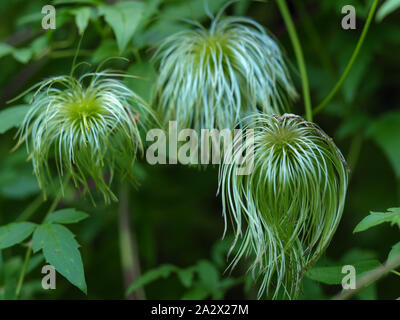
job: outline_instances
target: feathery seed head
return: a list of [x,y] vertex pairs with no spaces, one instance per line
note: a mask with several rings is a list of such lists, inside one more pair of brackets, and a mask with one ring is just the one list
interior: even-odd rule
[[160,73],[156,86],[155,103],[158,107],[165,121],[177,120],[179,128],[192,128],[198,131],[202,129],[215,129],[233,128],[237,121],[245,114],[260,110],[266,113],[281,113],[290,100],[295,98],[297,94],[292,84],[280,50],[276,43],[266,32],[261,25],[250,19],[237,17],[221,18],[217,16],[208,30],[201,26],[196,30],[182,31],[166,39],[158,50],[156,56],[160,62]]
[[[348,170],[344,158],[331,139],[320,128],[296,115],[288,114],[281,116],[274,116],[257,114],[245,119],[248,127],[254,129],[254,170],[249,176],[239,176],[234,174],[234,164],[223,164],[220,169],[219,180],[222,197],[225,223],[230,216],[236,234],[235,247],[239,238],[244,238],[232,263],[233,267],[242,256],[254,254],[255,260],[250,269],[257,275],[263,276],[259,295],[265,291],[275,299],[280,292],[291,298],[296,296],[303,273],[320,257],[328,245],[339,223],[343,210],[348,180]],[[234,152],[234,158],[241,157],[243,150],[239,149]],[[275,290],[270,291],[272,283]]]
[[[88,179],[93,179],[98,189],[103,195],[106,203],[116,199],[109,186],[115,171],[127,176],[132,176],[134,163],[137,151],[143,148],[139,132],[139,126],[150,112],[143,100],[119,81],[108,77],[122,75],[108,72],[87,73],[78,79],[71,76],[63,76],[53,77],[40,83],[32,101],[30,109],[19,130],[19,144],[25,141],[33,163],[34,171],[44,192],[52,180],[49,161],[49,157],[54,154],[56,167],[60,177],[66,174],[70,175],[76,186],[81,185],[89,192]],[[109,181],[103,177],[106,170],[110,175]],[[87,86],[83,85],[86,79],[89,82]]]

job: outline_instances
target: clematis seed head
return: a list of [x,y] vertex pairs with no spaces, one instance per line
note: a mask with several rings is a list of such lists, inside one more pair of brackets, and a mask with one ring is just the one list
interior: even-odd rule
[[[53,180],[50,157],[54,156],[54,165],[60,178],[66,174],[71,177],[76,186],[83,186],[85,190],[89,191],[88,179],[94,180],[97,189],[103,194],[106,203],[117,199],[109,187],[115,172],[131,177],[137,152],[142,149],[142,142],[138,128],[152,115],[145,102],[120,81],[111,77],[121,75],[105,71],[85,74],[78,79],[72,76],[58,76],[47,79],[38,84],[38,88],[32,99],[31,106],[19,130],[19,144],[26,142],[27,149],[32,159],[34,172],[44,193]],[[105,179],[105,172],[110,177]]]
[[176,120],[179,128],[192,128],[198,131],[202,129],[215,129],[233,128],[243,115],[260,111],[270,114],[283,112],[285,108],[297,95],[291,81],[279,47],[272,37],[256,22],[247,18],[235,17],[221,18],[219,14],[212,22],[208,30],[201,25],[195,30],[183,31],[169,37],[163,41],[156,54],[156,58],[159,62],[160,74],[156,84],[155,103],[164,121]]
[[[244,119],[248,128],[254,129],[254,154],[245,156],[254,156],[254,169],[250,175],[234,175],[235,164],[224,164],[220,167],[219,180],[225,223],[231,219],[236,235],[233,245],[237,250],[232,263],[233,267],[242,257],[253,256],[253,261],[250,268],[255,276],[261,276],[260,296],[265,292],[274,299],[280,294],[293,299],[298,293],[303,274],[324,252],[337,228],[343,211],[348,181],[348,170],[344,158],[332,140],[318,126],[292,114],[277,116],[257,114]],[[239,148],[234,153],[234,158],[242,157],[243,150]]]

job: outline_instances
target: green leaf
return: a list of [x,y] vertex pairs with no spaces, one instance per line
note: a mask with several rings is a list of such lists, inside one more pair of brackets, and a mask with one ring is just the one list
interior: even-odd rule
[[29,48],[23,48],[19,49],[14,49],[12,53],[14,58],[19,62],[25,64],[30,60],[33,54],[32,50]]
[[188,288],[192,286],[194,276],[194,272],[197,270],[193,267],[191,267],[186,269],[180,270],[177,271],[178,277],[183,285],[184,286]]
[[390,261],[399,256],[400,256],[400,242],[398,242],[398,243],[394,245],[389,253],[388,257],[388,261]]
[[19,126],[22,122],[30,107],[29,105],[18,105],[6,109],[1,111],[0,112],[0,134],[2,134],[14,127]]
[[372,212],[359,223],[354,230],[353,233],[364,231],[370,228],[381,224],[386,222],[390,222],[392,225],[397,223],[400,229],[400,208],[389,208],[386,213],[378,212]]
[[13,49],[13,47],[5,43],[0,43],[0,58],[9,54],[12,53]]
[[399,8],[400,8],[400,0],[386,0],[379,9],[376,15],[376,20],[377,22],[381,22],[385,17],[393,12]]
[[4,300],[16,300],[16,288],[17,286],[16,279],[12,277],[6,277],[4,285]]
[[143,16],[145,9],[145,4],[140,2],[128,1],[130,2],[120,2],[113,6],[103,5],[99,7],[99,11],[100,15],[104,15],[105,20],[110,26],[113,30],[117,40],[117,42],[120,52],[123,52],[131,39]]
[[2,252],[0,249],[0,279],[2,278],[3,272],[3,265],[4,267],[3,256]]
[[372,124],[367,133],[367,135],[373,139],[382,149],[389,160],[395,172],[398,179],[400,179],[400,111],[394,111],[392,112],[388,112],[386,113],[374,123]]
[[30,258],[29,262],[27,267],[26,274],[28,274],[31,272],[36,268],[44,261],[44,257],[42,253],[39,253]]
[[33,175],[31,171],[23,170],[20,169],[19,174],[17,169],[11,169],[4,175],[0,174],[1,179],[0,184],[0,194],[8,198],[15,199],[22,199],[36,194],[40,192],[40,189],[38,185],[37,180]]
[[49,44],[49,41],[46,35],[43,35],[34,40],[31,44],[30,47],[34,56],[38,56],[44,51],[45,51]]
[[[306,277],[302,279],[302,290],[300,293],[299,299],[302,300],[320,300],[325,299],[325,296],[320,283],[316,281],[314,281]],[[251,279],[250,277],[250,283],[252,283]]]
[[186,18],[194,20],[200,20],[210,14],[216,13],[226,2],[226,0],[187,0],[176,4],[172,4],[164,9],[164,15],[172,19],[179,19]]
[[85,219],[89,216],[88,214],[80,211],[76,211],[78,210],[72,208],[68,209],[64,209],[60,210],[54,212],[45,219],[45,222],[51,222],[55,223],[66,224],[77,223]]
[[46,261],[50,264],[62,275],[69,281],[87,294],[87,288],[85,280],[84,270],[81,255],[78,249],[80,246],[75,239],[75,235],[65,227],[59,224],[45,223],[36,229],[33,236],[33,250],[35,253],[42,249]]
[[101,43],[93,53],[91,57],[91,61],[95,64],[96,64],[105,60],[109,57],[118,56],[118,47],[114,39],[106,39],[101,42]]
[[201,286],[195,286],[184,294],[181,299],[184,300],[201,300],[207,298],[210,294],[209,290],[208,289]]
[[378,259],[378,254],[374,251],[363,249],[356,248],[352,248],[346,252],[340,259],[340,263],[345,264],[352,264],[359,261]]
[[378,300],[377,291],[376,283],[373,283],[360,291],[359,293],[358,291],[357,297],[361,300]]
[[216,290],[219,285],[220,280],[219,277],[219,272],[218,270],[213,264],[206,260],[202,260],[198,262],[197,266],[197,270],[201,281],[207,289],[208,288],[211,292],[215,290]]
[[343,120],[343,121],[340,125],[337,131],[335,136],[339,139],[344,139],[352,136],[358,133],[362,133],[363,134],[365,133],[365,129],[370,126],[371,120],[369,116],[364,113],[353,113],[352,115]]
[[[315,280],[327,284],[332,285],[337,284],[341,284],[342,280],[345,275],[342,272],[343,265],[338,266],[322,267],[315,267],[308,271],[305,275],[310,279]],[[356,272],[356,276],[359,277],[366,272],[370,271],[376,268],[380,265],[380,261],[373,259],[375,260],[368,260],[355,263],[351,264],[355,267]]]
[[73,15],[74,13],[75,18],[75,22],[78,28],[79,32],[79,34],[82,34],[84,32],[88,25],[91,14],[91,8],[89,7],[81,7],[81,8],[74,10],[72,10]]
[[0,227],[0,249],[4,249],[10,247],[23,241],[32,233],[36,226],[34,223],[28,222],[20,222],[18,223],[13,223]]
[[126,295],[129,295],[137,289],[161,278],[165,278],[170,277],[171,273],[175,272],[179,270],[176,266],[165,264],[153,269],[148,271],[141,276],[141,277],[131,284],[131,285],[126,291]]
[[140,96],[146,101],[148,102],[152,101],[152,96],[154,84],[157,77],[157,73],[153,65],[149,62],[142,62],[133,64],[128,68],[127,73],[140,77],[141,78],[126,78],[124,81],[129,87],[134,88],[135,92]]
[[70,4],[87,4],[98,5],[102,3],[102,1],[100,0],[54,0],[53,4],[55,5]]

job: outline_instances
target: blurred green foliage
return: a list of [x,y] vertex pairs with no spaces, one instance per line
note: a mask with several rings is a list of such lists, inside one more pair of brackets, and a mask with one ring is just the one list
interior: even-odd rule
[[[40,223],[52,201],[43,202],[24,147],[10,153],[15,144],[13,139],[22,114],[26,111],[26,101],[15,102],[16,107],[9,111],[6,102],[43,78],[69,73],[80,35],[84,35],[78,61],[88,61],[93,67],[80,66],[80,71],[92,70],[108,57],[122,56],[128,58],[129,62],[117,60],[107,62],[107,66],[125,70],[139,79],[125,79],[125,83],[150,103],[157,68],[150,59],[160,40],[180,30],[193,27],[188,20],[209,24],[209,15],[216,13],[227,0],[148,0],[144,1],[59,0],[49,2],[56,7],[57,29],[44,31],[41,26],[42,9],[49,1],[2,0],[0,4],[0,172],[0,226],[23,221],[37,211],[28,221]],[[352,172],[343,219],[326,254],[305,277],[301,299],[325,299],[340,291],[339,266],[351,263],[357,264],[361,273],[386,260],[391,247],[398,252],[399,230],[385,223],[365,232],[352,234],[353,229],[371,211],[382,211],[399,205],[400,159],[400,101],[398,92],[400,83],[400,36],[399,1],[387,0],[372,25],[358,59],[340,92],[315,120],[335,141],[346,157]],[[225,240],[220,240],[223,229],[220,200],[217,196],[217,168],[210,167],[205,170],[173,165],[153,166],[139,160],[136,175],[140,183],[130,194],[132,219],[137,236],[143,276],[131,289],[144,285],[147,297],[156,299],[255,298],[257,293],[256,281],[247,272],[246,262],[238,266],[232,273],[224,272],[230,261],[225,259],[231,244],[230,229]],[[73,207],[90,214],[89,218],[66,228],[57,223],[47,228],[63,228],[58,237],[76,237],[70,250],[76,250],[80,244],[88,292],[87,297],[61,276],[57,277],[57,290],[44,291],[41,287],[41,268],[45,261],[38,247],[27,265],[27,273],[20,298],[51,299],[116,299],[125,297],[118,245],[118,203],[107,207],[99,201],[97,206],[72,189],[66,191],[59,207]],[[354,0],[308,0],[289,2],[305,55],[314,106],[327,95],[342,73],[356,44],[372,1]],[[292,48],[284,24],[274,1],[238,0],[225,9],[227,15],[243,15],[253,18],[275,35],[284,51],[299,92],[301,85]],[[13,299],[24,260],[25,245],[0,247],[0,298]],[[392,299],[397,297],[400,280],[394,273],[364,290],[357,297],[363,299]],[[357,9],[357,30],[342,30],[341,25],[341,8],[349,3]],[[300,99],[293,112],[301,115],[305,112]],[[30,226],[25,224],[21,236],[26,235]]]

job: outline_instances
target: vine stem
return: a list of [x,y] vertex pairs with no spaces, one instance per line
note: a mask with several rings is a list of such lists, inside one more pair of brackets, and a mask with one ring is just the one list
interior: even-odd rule
[[289,36],[292,43],[301,77],[305,111],[306,114],[305,117],[307,121],[312,122],[313,115],[312,110],[311,98],[306,66],[303,53],[299,39],[291,16],[285,0],[277,0],[277,3],[282,16],[288,31]]
[[29,241],[28,246],[25,256],[24,263],[18,282],[16,290],[16,298],[17,300],[19,296],[22,288],[23,283],[28,266],[29,262],[32,252],[32,243],[30,242]]
[[400,272],[398,272],[395,270],[391,270],[392,273],[400,277]]
[[36,211],[42,204],[44,200],[43,199],[43,195],[41,194],[39,194],[25,209],[16,219],[15,222],[19,222],[28,220]]
[[77,57],[78,57],[82,42],[84,36],[84,32],[83,32],[79,40],[77,48],[75,52],[75,53],[72,64],[70,75],[72,78],[76,65]]
[[[120,197],[119,208],[119,234],[120,250],[122,270],[125,290],[129,288],[131,284],[139,278],[141,273],[140,268],[140,263],[136,238],[135,232],[131,226],[132,225],[130,217],[129,188],[128,182],[121,182],[119,199]],[[139,300],[145,300],[146,298],[145,293],[143,288],[139,288],[127,297],[130,300],[138,299]]]
[[333,298],[333,300],[343,300],[348,299],[358,292],[365,288],[374,282],[378,280],[400,266],[400,255],[394,259],[388,262],[372,271],[367,274],[356,283],[356,289],[350,290],[344,290]]
[[371,7],[368,15],[367,20],[364,26],[360,37],[358,41],[355,49],[341,77],[334,87],[325,99],[314,109],[313,114],[318,114],[332,99],[341,87],[351,70],[357,58],[365,39],[367,34],[375,12],[378,4],[378,0],[374,0],[374,1]]

